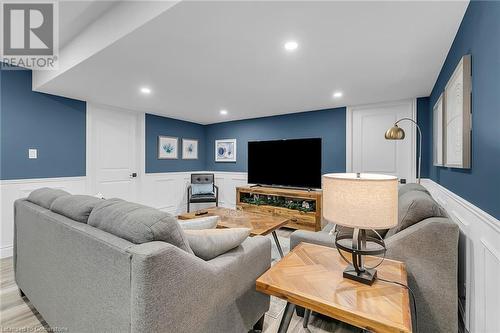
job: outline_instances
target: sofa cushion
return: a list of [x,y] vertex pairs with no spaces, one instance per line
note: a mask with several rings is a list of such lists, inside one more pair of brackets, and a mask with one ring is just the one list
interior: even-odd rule
[[226,229],[216,229],[194,230],[185,230],[191,248],[196,256],[205,260],[210,260],[240,245],[250,234],[251,230],[248,228],[230,228]]
[[221,217],[217,216],[208,216],[206,217],[197,218],[186,220],[179,220],[179,223],[183,230],[195,230],[212,229],[216,228],[217,225]]
[[406,184],[399,187],[398,191],[398,195],[399,197],[408,192],[413,191],[419,191],[424,192],[428,194],[430,194],[426,188],[420,184],[414,183],[408,183],[410,184]]
[[410,191],[400,196],[398,203],[398,225],[390,230],[386,236],[389,237],[425,219],[432,217],[448,217],[445,211],[427,192],[416,190],[418,191]]
[[71,194],[61,189],[56,189],[45,187],[43,188],[37,189],[31,192],[28,197],[27,200],[31,202],[47,209],[50,209],[52,203],[58,198],[62,196],[68,196]]
[[87,223],[89,216],[91,212],[97,204],[101,203],[103,200],[92,196],[84,195],[68,195],[64,196],[61,196],[55,199],[51,205],[50,210],[61,215],[65,216],[78,222]]
[[164,241],[180,248],[190,253],[192,253],[185,235],[176,218],[169,214],[153,208],[138,204],[125,201],[121,199],[113,198],[112,199],[104,200],[93,209],[88,220],[88,224],[95,227],[135,243],[140,244],[153,241]]
[[192,195],[199,195],[214,194],[214,188],[212,183],[208,183],[210,184],[192,184],[191,187]]

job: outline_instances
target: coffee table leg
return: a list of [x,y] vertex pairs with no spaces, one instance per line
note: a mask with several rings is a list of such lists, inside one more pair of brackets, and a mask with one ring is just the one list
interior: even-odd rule
[[277,248],[281,258],[283,258],[284,257],[283,252],[281,246],[279,242],[278,235],[277,237],[276,231],[272,231],[272,235],[276,244]]
[[288,302],[287,302],[282,319],[279,326],[278,333],[286,333],[288,329],[290,322],[294,312],[295,306],[295,304]]
[[305,309],[303,321],[303,327],[306,328],[307,328],[311,312],[311,310],[307,309]]

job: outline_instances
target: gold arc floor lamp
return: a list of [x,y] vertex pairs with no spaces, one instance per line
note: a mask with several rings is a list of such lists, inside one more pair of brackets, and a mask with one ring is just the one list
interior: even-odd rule
[[395,122],[393,127],[389,128],[385,133],[385,139],[390,140],[403,140],[405,137],[405,133],[403,129],[398,126],[398,123],[405,120],[414,123],[418,131],[419,135],[419,145],[418,164],[417,183],[420,184],[421,177],[421,162],[422,140],[422,135],[421,130],[418,124],[413,119],[409,118],[401,118]]

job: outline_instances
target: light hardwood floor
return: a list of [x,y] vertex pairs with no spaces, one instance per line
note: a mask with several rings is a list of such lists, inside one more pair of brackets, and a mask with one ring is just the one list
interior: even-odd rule
[[[0,332],[49,332],[50,328],[26,297],[20,298],[19,290],[14,280],[14,274],[12,258],[0,259]],[[294,314],[288,332],[293,333],[321,333],[328,332],[343,333],[352,332],[349,326],[330,319],[319,316],[311,316],[308,328],[304,329],[302,326],[302,318]],[[271,301],[270,310],[266,313],[263,333],[273,333],[277,332],[286,302],[272,296]],[[281,229],[277,231],[281,240],[288,239],[292,231],[288,229]],[[283,246],[286,253],[288,246]]]

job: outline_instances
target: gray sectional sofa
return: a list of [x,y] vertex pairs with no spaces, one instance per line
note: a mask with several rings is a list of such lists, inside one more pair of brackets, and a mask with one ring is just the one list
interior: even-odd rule
[[[261,237],[248,238],[238,247],[207,262],[193,255],[176,220],[167,214],[144,206],[124,202],[106,209],[107,201],[86,196],[71,196],[62,190],[42,189],[32,193],[28,199],[17,200],[14,205],[15,224],[14,253],[15,278],[18,286],[51,327],[72,332],[232,332],[239,333],[249,331],[260,320],[269,308],[269,297],[255,291],[255,280],[271,266],[271,245],[269,239]],[[115,234],[117,229],[121,232],[120,237]],[[125,219],[127,227],[121,224]]]
[[[378,231],[384,235],[387,250],[386,257],[405,262],[407,267],[409,287],[415,292],[418,316],[418,332],[426,332],[445,333],[458,332],[458,292],[457,288],[459,228],[452,220],[448,218],[446,213],[434,200],[424,187],[416,184],[407,184],[399,188],[398,216],[399,220],[397,226],[389,230]],[[291,249],[301,242],[313,243],[333,247],[333,236],[331,231],[336,227],[332,224],[328,224],[321,232],[297,231],[291,234],[290,242]]]

